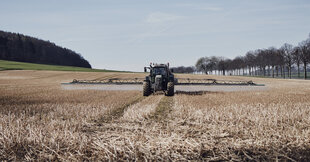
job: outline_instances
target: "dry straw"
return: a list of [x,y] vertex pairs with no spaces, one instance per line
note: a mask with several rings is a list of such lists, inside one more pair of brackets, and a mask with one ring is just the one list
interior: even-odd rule
[[[81,79],[86,78],[90,79],[107,78],[115,76],[122,77],[140,77],[144,74],[85,73],[30,71],[1,71],[0,78],[0,160],[59,160],[63,161],[98,160],[235,160],[267,160],[310,161],[310,88],[310,83],[306,81],[292,80],[255,79],[256,82],[267,84],[268,90],[262,91],[232,92],[213,92],[197,95],[178,94],[172,98],[167,98],[162,95],[155,95],[144,98],[139,91],[62,90],[60,84],[62,82],[69,82],[74,78]],[[108,115],[114,115],[110,120],[104,120]],[[228,79],[248,79],[246,78],[232,77]]]

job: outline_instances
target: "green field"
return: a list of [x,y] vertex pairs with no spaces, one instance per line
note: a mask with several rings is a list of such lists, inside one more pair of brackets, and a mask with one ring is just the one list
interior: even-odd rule
[[59,71],[73,71],[92,72],[117,72],[119,71],[100,69],[95,69],[78,67],[68,66],[49,65],[43,64],[28,63],[11,61],[4,60],[0,60],[0,71],[3,70],[40,70]]

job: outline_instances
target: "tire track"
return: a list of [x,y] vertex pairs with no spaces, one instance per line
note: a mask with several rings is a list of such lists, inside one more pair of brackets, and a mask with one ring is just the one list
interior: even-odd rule
[[112,122],[114,120],[118,119],[124,115],[124,113],[130,106],[138,103],[145,99],[146,97],[138,95],[138,96],[135,97],[130,101],[129,102],[122,105],[118,107],[114,108],[113,107],[110,111],[106,111],[108,112],[98,121],[101,122],[105,123]]
[[125,112],[122,118],[122,121],[127,122],[143,122],[148,119],[149,115],[153,113],[156,109],[157,106],[163,97],[163,95],[151,95],[142,101],[135,104],[129,107]]
[[[104,115],[99,119],[95,120],[93,124],[84,128],[83,132],[94,133],[110,131],[114,132],[117,131],[128,131],[129,128],[137,131],[136,129],[147,123],[147,125],[151,124],[154,122],[160,123],[164,121],[168,121],[169,119],[168,115],[172,111],[174,104],[174,99],[175,98],[161,95],[153,95],[146,97],[138,95],[130,101],[125,104],[115,108],[113,108]],[[145,128],[141,128],[141,132]]]
[[171,111],[172,111],[174,104],[174,97],[172,96],[164,96],[160,101],[157,106],[154,113],[150,114],[149,118],[153,120],[158,121],[158,122],[168,120],[168,116]]

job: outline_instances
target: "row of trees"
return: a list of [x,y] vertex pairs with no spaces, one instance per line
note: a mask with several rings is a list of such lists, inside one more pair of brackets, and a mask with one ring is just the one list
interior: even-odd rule
[[35,63],[46,64],[73,66],[91,68],[91,66],[88,61],[84,59],[81,55],[71,50],[57,46],[55,44],[48,41],[44,41],[36,38],[25,36],[21,34],[0,31],[0,59],[6,60]]
[[185,66],[181,66],[177,67],[172,67],[171,70],[175,73],[194,73],[196,70],[197,69],[193,66],[183,67]]
[[307,79],[307,67],[310,62],[310,34],[308,39],[299,43],[297,47],[290,44],[286,43],[280,48],[271,47],[267,49],[259,49],[252,51],[247,52],[244,56],[238,56],[233,59],[229,59],[224,57],[210,56],[212,57],[203,57],[197,60],[196,67],[197,71],[203,72],[207,74],[209,73],[213,73],[225,75],[229,74],[230,75],[245,75],[256,76],[260,75],[267,76],[278,77],[280,76],[284,78],[287,77],[292,78],[292,69],[297,69],[298,78],[300,77],[301,69],[302,67],[304,74],[304,78]]

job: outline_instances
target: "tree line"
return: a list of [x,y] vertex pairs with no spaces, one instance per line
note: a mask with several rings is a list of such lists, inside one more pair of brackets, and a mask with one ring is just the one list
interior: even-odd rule
[[187,66],[189,67],[182,66],[178,66],[180,67],[175,67],[169,68],[175,73],[194,73],[196,70],[197,69],[193,66]]
[[310,62],[310,34],[309,38],[301,42],[296,46],[286,43],[279,48],[272,47],[265,49],[260,49],[249,51],[243,56],[238,56],[233,59],[227,59],[229,58],[215,56],[199,58],[195,66],[197,71],[207,74],[211,73],[221,75],[239,75],[262,76],[279,77],[288,78],[292,78],[292,71],[296,69],[298,78],[301,76],[301,72],[303,72],[305,80],[307,77],[307,67]]
[[71,66],[91,68],[91,66],[88,61],[84,59],[81,55],[71,50],[66,48],[60,47],[51,42],[38,39],[33,37],[27,36],[21,34],[2,31],[0,31],[0,59],[5,60],[25,62],[44,64],[58,65]]

